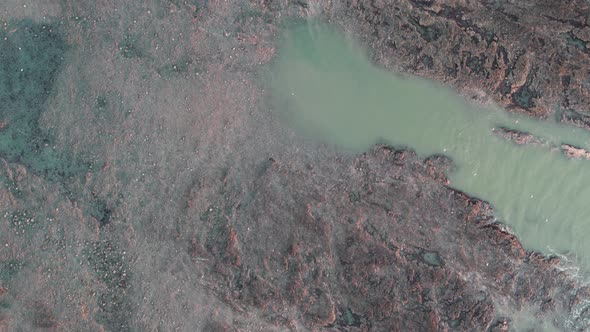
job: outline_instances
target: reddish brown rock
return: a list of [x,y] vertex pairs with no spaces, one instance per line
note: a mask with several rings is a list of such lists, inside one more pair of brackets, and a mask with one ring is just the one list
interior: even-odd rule
[[[277,32],[283,17],[320,16],[346,28],[373,48],[374,60],[387,68],[437,79],[481,100],[487,96],[510,109],[548,117],[554,107],[563,109],[557,115],[561,121],[584,127],[588,125],[587,55],[585,47],[588,4],[584,2],[530,1],[315,1],[101,2],[60,1],[55,10],[39,10],[47,1],[26,8],[14,5],[0,12],[26,16],[26,11],[58,13],[70,43],[67,66],[57,77],[58,90],[32,133],[51,131],[51,145],[95,166],[70,176],[50,177],[20,159],[2,156],[0,241],[1,285],[0,327],[9,330],[61,329],[66,330],[100,330],[309,331],[466,331],[505,330],[514,313],[529,310],[534,319],[548,321],[563,330],[587,330],[589,289],[578,282],[563,261],[528,252],[506,228],[496,222],[490,204],[449,187],[445,174],[453,163],[440,155],[422,160],[410,151],[379,146],[362,155],[351,156],[308,145],[279,130],[273,113],[264,108],[265,90],[258,85],[260,65],[273,59]],[[75,165],[74,157],[61,163]]]
[[567,158],[574,159],[581,159],[590,160],[590,152],[585,149],[576,147],[568,144],[561,144],[561,149],[563,153]]
[[540,145],[544,143],[541,139],[529,133],[519,131],[510,129],[503,127],[498,127],[491,130],[498,136],[511,141],[519,145],[531,144]]
[[[526,252],[516,238],[494,222],[493,211],[488,204],[447,187],[439,168],[433,169],[436,159],[418,160],[412,152],[380,146],[359,157],[345,160],[327,159],[313,166],[313,171],[300,169],[274,157],[278,166],[266,169],[255,182],[256,195],[247,206],[241,205],[231,223],[241,244],[240,257],[242,265],[220,275],[219,291],[229,294],[225,300],[238,306],[246,304],[264,312],[270,317],[280,317],[287,302],[303,314],[301,324],[310,329],[348,329],[352,331],[455,330],[471,331],[504,328],[493,320],[500,304],[514,303],[513,311],[527,308],[535,303],[542,304],[538,319],[572,311],[577,300],[588,296],[560,270],[559,259]],[[226,212],[235,202],[229,201],[219,207]],[[223,263],[223,255],[211,252],[215,261]],[[267,252],[266,260],[259,259],[257,252]],[[233,288],[240,293],[239,297],[232,296]],[[228,177],[227,184],[238,180]],[[575,324],[585,324],[583,318]],[[300,177],[291,174],[308,174]]]
[[588,128],[587,113],[590,109],[590,91],[587,87],[586,73],[590,68],[590,52],[588,46],[588,20],[590,9],[588,2],[581,0],[567,2],[559,1],[520,1],[516,2],[498,1],[381,0],[344,1],[344,10],[328,11],[335,21],[360,34],[369,46],[375,50],[374,59],[388,68],[435,79],[449,84],[471,98],[483,101],[488,98],[508,109],[542,117],[550,116],[554,109],[562,109],[561,121]]

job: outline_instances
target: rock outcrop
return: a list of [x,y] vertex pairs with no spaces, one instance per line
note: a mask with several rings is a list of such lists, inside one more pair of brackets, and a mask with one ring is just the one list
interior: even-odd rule
[[530,144],[541,145],[545,143],[539,138],[529,133],[524,132],[503,127],[498,127],[492,128],[492,132],[498,136],[511,141],[519,145]]
[[[259,70],[275,56],[276,30],[284,17],[320,15],[353,31],[374,49],[374,60],[388,68],[445,81],[466,94],[487,95],[507,108],[543,117],[549,116],[553,107],[562,107],[561,121],[585,127],[589,97],[585,81],[588,68],[588,4],[583,1],[393,1],[378,0],[316,1],[189,1],[47,1],[25,7],[11,3],[0,5],[0,15],[44,17],[45,13],[61,13],[54,21],[64,28],[43,45],[36,43],[50,25],[22,23],[4,34],[15,47],[6,50],[1,83],[14,88],[4,98],[17,108],[32,103],[36,113],[22,112],[22,119],[4,109],[0,127],[8,143],[0,153],[0,330],[130,331],[137,330],[270,331],[468,331],[505,331],[521,310],[562,330],[589,330],[589,290],[564,269],[565,262],[525,250],[514,235],[495,221],[490,204],[450,188],[445,173],[453,162],[439,155],[423,160],[410,151],[380,146],[358,156],[345,155],[297,140],[275,122],[276,116],[265,108],[266,91],[259,84]],[[55,57],[52,65],[22,74],[11,65]],[[502,135],[518,142],[535,142],[534,138],[505,130]],[[27,56],[57,45],[60,52],[45,52],[46,57]],[[24,99],[20,89],[33,89],[38,99]],[[30,127],[25,133],[15,130],[15,119]],[[44,84],[30,86],[30,73]]]
[[[375,61],[395,71],[411,73],[445,82],[471,98],[483,101],[490,99],[507,109],[542,117],[552,116],[554,108],[565,110],[562,121],[585,127],[590,109],[590,90],[587,85],[587,73],[590,68],[590,21],[590,4],[583,0],[567,1],[475,1],[405,0],[355,0],[342,2],[344,9],[327,11],[349,30],[356,31],[374,51]],[[577,120],[568,120],[572,114],[576,114]]]
[[590,151],[587,150],[582,148],[577,147],[567,144],[561,144],[561,149],[564,155],[569,158],[572,159],[581,159],[590,160]]

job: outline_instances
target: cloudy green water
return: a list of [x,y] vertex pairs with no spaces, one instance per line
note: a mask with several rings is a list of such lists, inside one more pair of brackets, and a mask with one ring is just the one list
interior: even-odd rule
[[562,142],[590,148],[590,133],[584,130],[560,125],[554,122],[514,116],[498,109],[480,109],[468,104],[451,90],[424,80],[403,78],[381,70],[371,64],[366,53],[353,42],[325,25],[311,23],[290,28],[283,35],[278,57],[271,77],[272,95],[281,116],[302,135],[352,151],[362,151],[379,141],[385,140],[395,146],[405,146],[416,150],[419,155],[444,154],[452,158],[456,167],[449,175],[453,187],[490,202],[495,208],[498,220],[509,225],[528,249],[564,255],[579,265],[590,267],[590,242],[586,239],[590,231],[590,161],[565,159],[559,150],[546,146],[520,146],[495,136],[491,128],[502,126],[530,132],[557,146]]

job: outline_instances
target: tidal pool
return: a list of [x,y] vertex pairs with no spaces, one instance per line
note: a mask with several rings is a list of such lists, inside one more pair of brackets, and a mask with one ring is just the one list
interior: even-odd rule
[[[559,149],[550,147],[566,143],[586,148],[590,147],[590,132],[580,129],[561,125],[553,121],[541,121],[508,113],[498,109],[482,109],[466,103],[464,99],[446,87],[420,79],[397,76],[373,66],[366,52],[353,41],[328,26],[314,22],[288,28],[282,37],[278,56],[273,66],[270,82],[275,108],[289,125],[293,126],[300,134],[354,152],[365,150],[379,141],[413,149],[420,155],[443,154],[451,157],[456,166],[449,175],[451,186],[489,202],[494,206],[498,220],[510,226],[526,248],[546,253],[564,255],[580,266],[590,267],[590,241],[585,240],[590,231],[590,161],[566,159]],[[532,133],[549,143],[543,145],[520,145],[496,136],[492,130],[501,126]]]

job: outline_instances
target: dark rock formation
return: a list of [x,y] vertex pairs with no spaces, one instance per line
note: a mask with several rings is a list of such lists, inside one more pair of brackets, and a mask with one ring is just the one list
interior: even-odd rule
[[535,144],[540,145],[544,143],[541,139],[529,133],[519,131],[500,126],[492,129],[493,132],[498,136],[511,141],[518,145],[531,144]]
[[[34,105],[17,112],[1,108],[0,137],[0,330],[107,330],[302,331],[504,331],[510,326],[514,312],[525,311],[564,330],[588,330],[588,288],[578,283],[558,259],[526,251],[506,228],[495,222],[490,204],[449,188],[445,172],[453,163],[442,155],[421,160],[411,152],[379,146],[362,155],[349,156],[306,145],[279,130],[272,113],[264,108],[265,91],[258,83],[260,66],[273,59],[277,26],[282,17],[319,15],[357,32],[375,50],[375,59],[389,68],[442,80],[467,93],[472,89],[483,91],[508,108],[546,117],[553,105],[561,107],[560,120],[581,126],[590,122],[584,112],[589,99],[585,81],[588,68],[586,2],[394,1],[137,1],[105,2],[68,0],[40,2],[35,6],[0,5],[0,12],[23,16],[35,11],[63,14],[64,38],[27,21],[0,34],[6,39],[0,84],[13,87],[0,97],[11,106]],[[26,67],[35,77],[26,78],[13,65],[32,65],[28,59],[47,60],[49,65]],[[21,99],[20,87],[35,88],[34,100]],[[507,131],[502,134],[519,141],[535,141],[525,135]],[[33,55],[42,49],[54,50],[37,59]],[[35,154],[26,154],[35,142],[39,143]]]
[[[531,144],[538,145],[547,145],[547,143],[532,134],[502,127],[492,128],[492,130],[495,134],[500,137],[513,142],[519,145]],[[564,143],[559,146],[553,145],[554,144],[549,145],[552,150],[560,150],[564,156],[570,159],[579,159],[590,160],[590,151],[583,148]]]
[[562,123],[571,125],[587,129],[590,129],[590,116],[581,112],[579,113],[572,110],[564,110],[557,113],[557,119]]
[[[510,129],[503,127],[498,127],[491,130],[498,136],[519,145],[531,144],[538,145],[546,145],[546,142],[535,136],[528,133]],[[586,150],[586,149],[563,143],[560,146],[550,145],[551,149],[556,150],[560,150],[564,156],[570,159],[579,159],[590,160],[590,151]]]
[[[344,0],[344,14],[337,10],[328,12],[349,29],[357,31],[375,51],[375,60],[389,68],[402,72],[407,72],[446,82],[463,93],[475,99],[481,98],[482,92],[496,102],[508,109],[546,118],[555,109],[579,112],[584,118],[590,109],[590,91],[587,80],[590,63],[590,28],[588,20],[590,13],[589,3],[583,0],[567,1],[456,1],[386,0]],[[575,120],[576,125],[586,125]]]
[[[443,169],[433,167],[432,160],[421,161],[408,151],[397,151],[383,146],[352,160],[325,160],[306,171],[292,167],[288,161],[277,160],[256,179],[256,195],[245,204],[239,199],[219,202],[215,208],[190,213],[203,213],[207,235],[201,241],[206,244],[199,251],[217,274],[216,292],[234,306],[251,306],[262,312],[276,324],[289,326],[289,307],[301,312],[302,324],[310,329],[395,331],[500,330],[509,322],[494,323],[497,307],[504,303],[514,303],[514,310],[525,308],[533,303],[543,303],[539,319],[570,311],[589,295],[587,288],[579,288],[558,269],[559,260],[525,251],[515,237],[496,224],[488,204],[447,187]],[[230,197],[239,197],[245,194],[233,193]],[[193,238],[191,248],[200,241]]]
[[561,144],[561,149],[564,155],[569,158],[572,159],[581,159],[590,160],[590,152],[585,149],[577,147],[567,144]]

